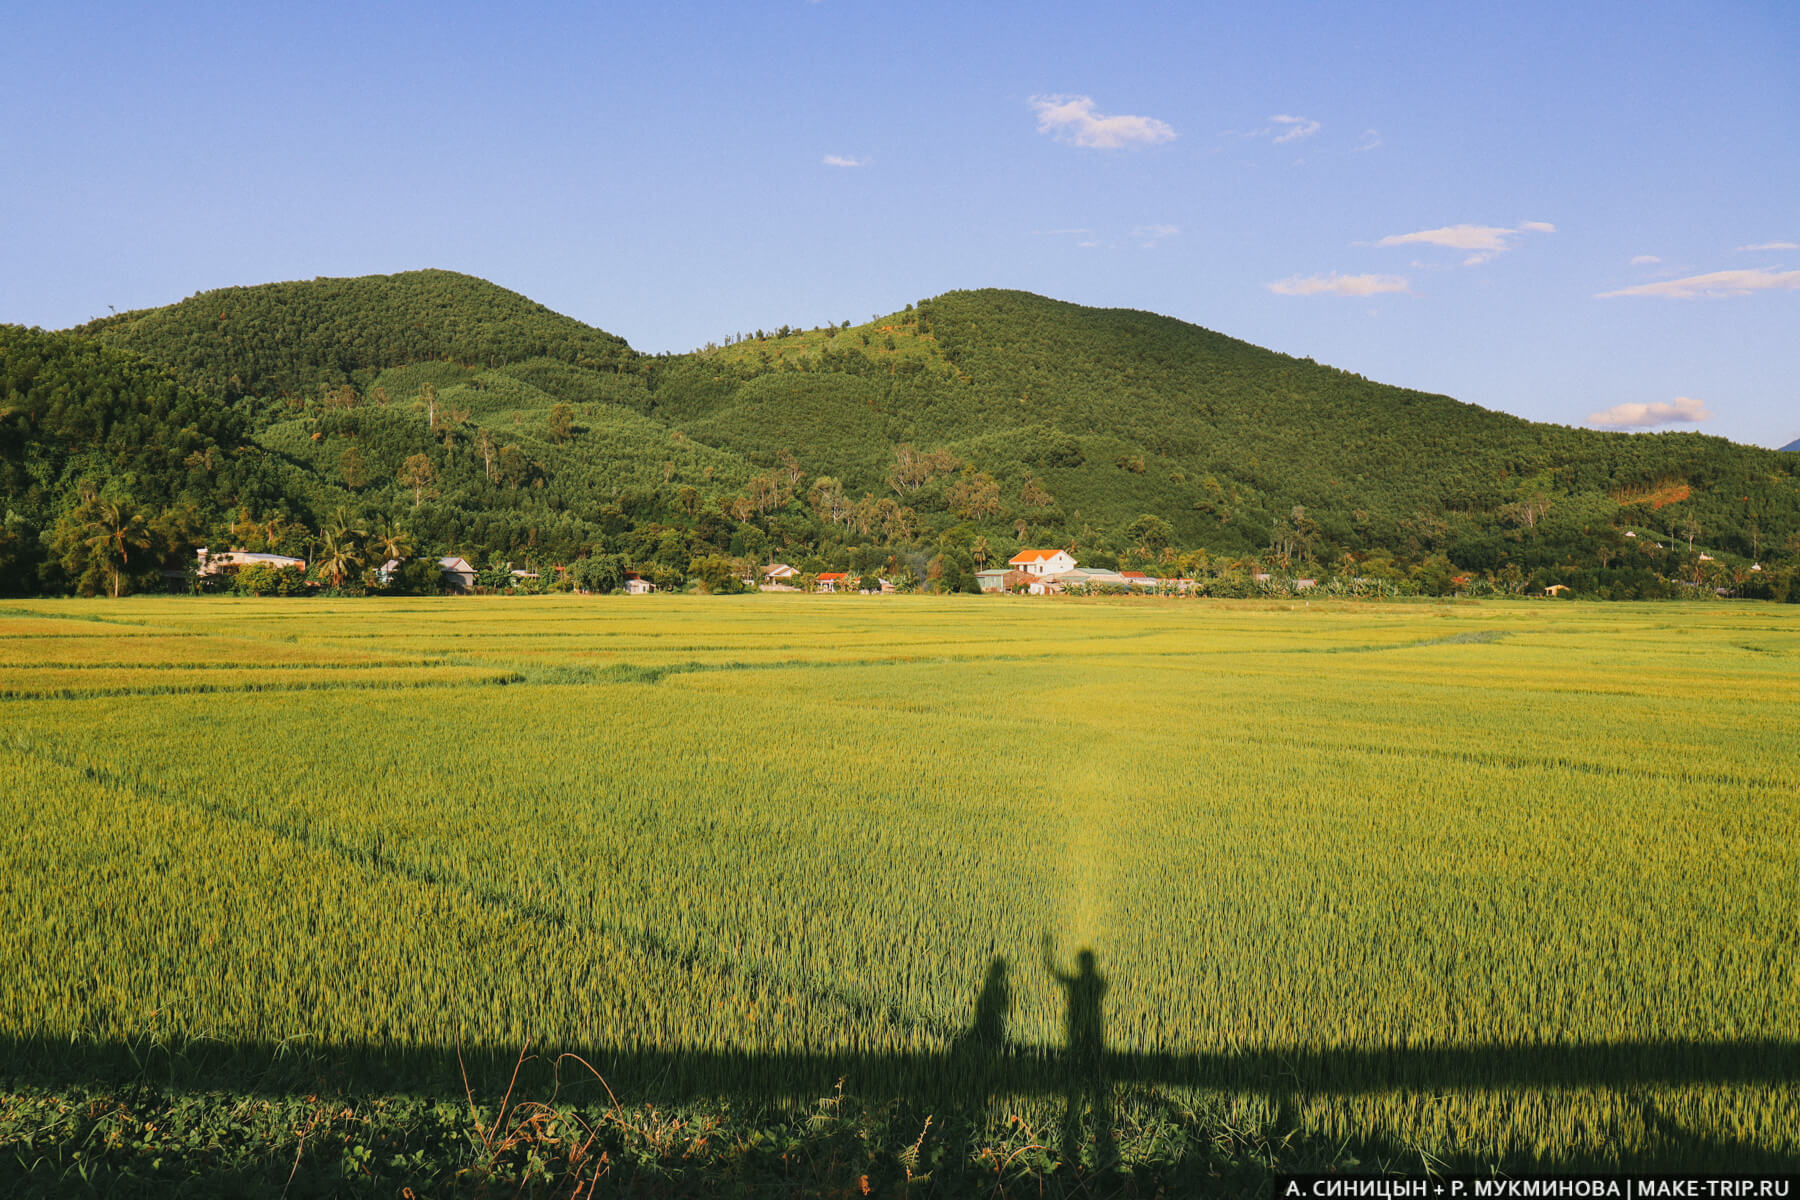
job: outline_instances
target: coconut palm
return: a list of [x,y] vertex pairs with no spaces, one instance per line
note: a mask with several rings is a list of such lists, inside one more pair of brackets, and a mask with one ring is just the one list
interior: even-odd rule
[[321,536],[314,566],[333,588],[341,587],[345,579],[355,573],[361,564],[360,546],[342,530],[328,529]]
[[128,565],[130,551],[149,548],[151,535],[143,514],[115,500],[97,500],[83,530],[82,543],[94,560],[100,563],[111,575],[111,596],[116,599],[120,595],[122,570]]
[[377,555],[385,559],[404,559],[412,553],[414,546],[413,540],[409,532],[396,526],[390,521],[384,520],[377,528],[370,543],[373,556]]
[[344,579],[356,573],[364,562],[364,542],[368,535],[365,528],[343,508],[338,508],[333,514],[322,533],[316,563],[318,569],[334,588],[342,586]]

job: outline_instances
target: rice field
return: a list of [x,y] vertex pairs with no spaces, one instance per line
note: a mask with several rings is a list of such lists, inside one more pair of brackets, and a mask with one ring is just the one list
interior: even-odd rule
[[370,1078],[434,1080],[463,1062],[511,1064],[520,1052],[581,1054],[619,1098],[813,1105],[836,1090],[1058,1126],[1064,1158],[1099,1166],[1154,1115],[1420,1165],[1800,1163],[1800,609],[1754,605],[1336,604],[780,596],[329,601],[209,599],[7,603],[0,613],[0,977],[0,1086],[49,1058],[96,1064],[154,1047],[266,1064],[297,1048]]

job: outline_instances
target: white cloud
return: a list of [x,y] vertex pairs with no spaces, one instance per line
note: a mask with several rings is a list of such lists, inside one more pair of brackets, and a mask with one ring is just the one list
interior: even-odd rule
[[847,168],[853,168],[867,165],[867,160],[859,159],[855,157],[832,154],[826,154],[822,160],[823,165]]
[[1623,403],[1607,410],[1590,414],[1587,419],[1588,424],[1601,428],[1620,429],[1637,429],[1677,423],[1700,423],[1714,416],[1699,399],[1682,396],[1669,403]]
[[1329,295],[1364,297],[1384,293],[1408,292],[1408,282],[1404,277],[1372,274],[1341,276],[1333,272],[1326,276],[1295,277],[1265,285],[1267,289],[1277,294],[1298,296]]
[[1181,231],[1179,226],[1171,224],[1155,224],[1136,227],[1130,236],[1143,248],[1151,248],[1161,240],[1179,235]]
[[1516,227],[1492,227],[1465,224],[1384,237],[1374,244],[1380,248],[1414,244],[1428,244],[1470,252],[1462,265],[1473,266],[1486,262],[1512,247],[1510,239],[1523,232],[1554,233],[1556,227],[1548,222],[1527,221]]
[[1351,147],[1352,152],[1364,152],[1376,149],[1383,145],[1383,141],[1378,131],[1372,128],[1364,131],[1355,145]]
[[1133,115],[1112,116],[1097,114],[1093,111],[1094,102],[1090,97],[1079,95],[1049,95],[1032,97],[1029,104],[1038,113],[1038,130],[1066,143],[1089,148],[1115,149],[1133,145],[1151,145],[1173,140],[1177,135],[1171,126],[1156,118]]
[[1645,254],[1633,257],[1630,261],[1630,265],[1634,266],[1659,264],[1662,260],[1658,256]]
[[1597,299],[1624,296],[1652,296],[1674,299],[1690,299],[1702,297],[1721,297],[1746,295],[1756,291],[1800,289],[1800,270],[1780,272],[1764,269],[1741,269],[1715,272],[1635,286],[1597,294]]
[[1303,140],[1318,132],[1321,126],[1318,121],[1303,117],[1283,114],[1271,116],[1270,120],[1286,127],[1284,132],[1279,133],[1273,140],[1277,144]]
[[1800,250],[1800,243],[1785,241],[1775,241],[1737,247],[1736,252],[1788,251]]

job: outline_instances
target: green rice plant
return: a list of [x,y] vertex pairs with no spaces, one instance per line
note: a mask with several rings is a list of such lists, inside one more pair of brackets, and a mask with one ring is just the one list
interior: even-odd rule
[[[1096,1164],[1175,1111],[1253,1132],[1462,1164],[1789,1161],[1800,1154],[1800,941],[1800,758],[1800,616],[1771,606],[1267,603],[754,596],[372,602],[145,600],[102,606],[27,604],[1,617],[0,704],[0,1026],[16,1059],[68,1045],[99,1062],[147,1044],[272,1063],[293,1046],[369,1078],[443,1075],[458,1057],[505,1065],[525,1046],[581,1055],[624,1101],[748,1097],[807,1106],[832,1088],[1064,1131],[1054,1153]],[[1083,1076],[1083,1039],[1105,1052]]]

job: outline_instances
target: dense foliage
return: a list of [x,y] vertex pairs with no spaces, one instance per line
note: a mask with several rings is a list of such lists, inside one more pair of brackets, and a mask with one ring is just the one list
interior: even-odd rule
[[390,276],[321,279],[205,291],[175,305],[109,316],[82,327],[82,331],[172,365],[187,381],[216,393],[293,396],[316,393],[319,385],[366,381],[385,367],[434,360],[490,365],[541,356],[588,368],[612,370],[632,358],[626,343],[483,280],[449,271],[425,270]]
[[[975,572],[1032,545],[1068,547],[1085,563],[1195,578],[1332,577],[1437,593],[1485,587],[1512,593],[1560,584],[1595,598],[1730,594],[1786,599],[1800,561],[1800,458],[1691,433],[1627,435],[1550,426],[1375,382],[1149,313],[1084,308],[1014,291],[953,292],[872,322],[739,335],[686,356],[639,357],[621,341],[475,278],[430,272],[228,289],[83,326],[78,336],[148,357],[156,367],[92,354],[52,384],[15,383],[12,391],[89,388],[80,371],[129,371],[185,398],[169,429],[122,428],[146,447],[135,464],[86,459],[76,473],[96,490],[128,493],[147,523],[183,499],[211,542],[311,557],[329,531],[402,529],[416,553],[461,555],[485,569],[555,567],[607,555],[667,586],[698,578],[697,564],[790,561],[804,572],[845,571],[933,590],[973,589]],[[51,531],[86,495],[72,482],[46,494],[22,464],[68,440],[13,417],[6,492],[14,519],[8,590],[100,589],[114,580],[66,566]],[[199,473],[154,451],[189,428],[225,452]],[[361,589],[382,556],[368,537],[354,537],[332,587]],[[29,380],[49,335],[12,330],[4,343],[9,378]],[[81,406],[126,403],[119,386],[96,377]]]
[[0,530],[0,591],[10,593],[78,587],[111,590],[153,577],[164,562],[185,560],[203,539],[212,517],[237,505],[278,506],[291,490],[282,465],[248,442],[245,414],[178,381],[169,371],[86,338],[0,325],[0,505],[4,505],[4,526]]

